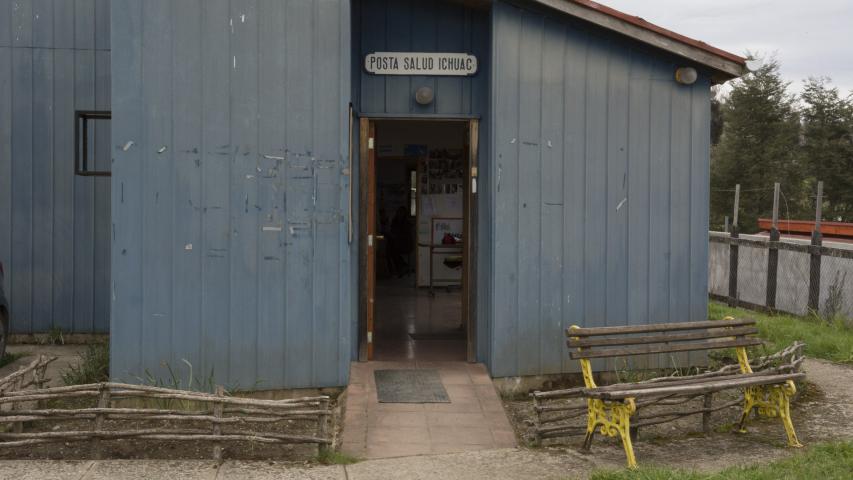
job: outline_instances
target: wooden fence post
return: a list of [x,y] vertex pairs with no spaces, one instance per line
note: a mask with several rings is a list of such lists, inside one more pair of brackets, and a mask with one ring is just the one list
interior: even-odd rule
[[[318,417],[318,429],[317,434],[318,438],[324,439],[328,438],[329,430],[328,426],[330,418],[330,415],[321,413]],[[330,401],[327,397],[319,400],[319,409],[323,412],[330,413]],[[322,455],[328,452],[331,444],[320,443],[318,446],[318,454]]]
[[[14,392],[20,391],[24,382],[23,382],[25,375],[21,373],[15,380],[15,387],[11,390]],[[23,422],[15,422],[13,425],[13,433],[23,433]],[[11,406],[11,410],[17,410],[21,408],[18,402],[12,402]],[[19,373],[26,368],[22,366],[18,370]]]
[[820,285],[821,267],[821,257],[820,248],[822,244],[821,224],[822,210],[823,182],[819,181],[817,185],[816,210],[815,217],[815,226],[812,235],[811,241],[810,270],[809,287],[808,306],[809,310],[816,313],[819,312]]
[[[218,462],[222,462],[222,446],[220,441],[215,441],[213,449],[213,459]],[[214,402],[213,414],[216,419],[221,419],[223,415],[223,404],[220,402]],[[213,422],[212,433],[217,436],[221,434],[221,424],[218,422]],[[224,387],[218,385],[216,386],[215,395],[218,397],[224,397]]]
[[534,411],[535,413],[533,421],[534,421],[533,430],[534,428],[533,443],[534,446],[541,446],[541,440],[542,440],[540,431],[541,425],[541,416],[542,414],[540,410],[541,403],[539,399],[535,394],[539,392],[536,392],[532,395],[533,399]]
[[702,420],[703,432],[706,434],[710,433],[711,412],[713,397],[713,393],[707,393],[703,395],[703,409]]
[[779,256],[778,243],[780,239],[780,233],[778,227],[780,185],[777,181],[774,185],[772,224],[769,237],[768,250],[768,262],[766,288],[766,300],[765,305],[771,309],[775,309],[776,304],[777,288],[778,260]]
[[[738,270],[738,258],[739,250],[738,245],[730,242],[729,282],[729,287],[728,302],[729,306],[736,307],[738,303],[737,293],[738,281],[737,268]],[[739,237],[738,218],[740,188],[740,184],[736,184],[735,190],[733,220],[730,238],[735,239]]]
[[[99,409],[105,409],[109,408],[110,402],[110,387],[104,383],[100,383],[98,389],[99,393],[97,405]],[[94,429],[97,434],[103,431],[103,430],[106,413],[100,412],[95,415],[95,424]],[[92,443],[95,457],[98,459],[103,458],[103,452],[100,439],[98,436],[94,436]]]

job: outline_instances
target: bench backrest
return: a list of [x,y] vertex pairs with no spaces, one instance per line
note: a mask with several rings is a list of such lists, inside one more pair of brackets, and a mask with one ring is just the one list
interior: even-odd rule
[[595,388],[590,365],[588,359],[620,357],[651,354],[684,352],[736,348],[741,370],[745,373],[751,373],[745,347],[759,345],[763,342],[753,336],[758,333],[754,320],[728,317],[719,321],[709,321],[587,328],[572,326],[566,332],[570,358],[580,360],[587,388]]

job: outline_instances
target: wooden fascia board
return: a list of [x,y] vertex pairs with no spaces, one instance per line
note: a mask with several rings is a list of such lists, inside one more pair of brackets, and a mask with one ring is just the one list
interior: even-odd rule
[[718,82],[741,76],[746,73],[744,66],[736,62],[721,57],[693,46],[678,41],[656,32],[648,30],[620,19],[565,0],[536,0],[536,2],[550,8],[621,34],[633,39],[677,55],[706,66],[722,74],[713,76],[713,81]]

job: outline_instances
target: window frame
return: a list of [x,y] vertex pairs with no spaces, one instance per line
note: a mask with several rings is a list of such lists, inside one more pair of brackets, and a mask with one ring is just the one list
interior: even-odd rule
[[107,177],[111,176],[111,172],[107,171],[89,170],[89,138],[88,134],[89,130],[89,121],[104,120],[111,120],[111,111],[83,110],[77,110],[75,113],[75,125],[74,132],[75,136],[74,145],[74,165],[75,175],[82,176],[103,176]]

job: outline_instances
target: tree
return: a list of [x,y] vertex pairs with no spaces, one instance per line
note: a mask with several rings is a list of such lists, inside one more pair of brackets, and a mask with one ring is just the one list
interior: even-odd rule
[[712,86],[711,111],[711,146],[716,145],[719,143],[723,127],[722,109],[723,99],[719,86]]
[[841,97],[837,88],[830,87],[828,78],[811,78],[806,81],[802,96],[803,152],[807,173],[813,182],[820,180],[824,181],[824,214],[827,219],[849,222],[853,220],[853,99]]
[[713,148],[713,159],[711,169],[711,225],[722,225],[724,216],[732,214],[733,202],[732,190],[737,183],[741,185],[739,227],[742,232],[756,232],[758,216],[769,216],[772,210],[772,191],[774,181],[782,184],[788,211],[793,216],[801,213],[806,202],[803,194],[805,185],[799,153],[800,133],[799,117],[795,107],[795,97],[787,92],[788,83],[782,80],[777,60],[771,60],[756,70],[735,81],[726,101],[721,105],[723,126],[719,144]]

